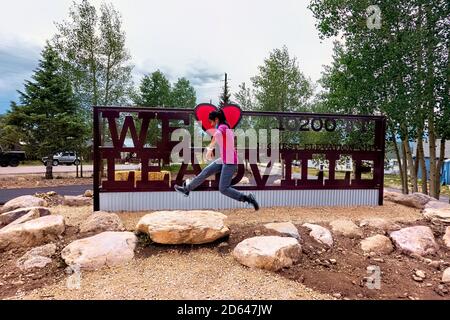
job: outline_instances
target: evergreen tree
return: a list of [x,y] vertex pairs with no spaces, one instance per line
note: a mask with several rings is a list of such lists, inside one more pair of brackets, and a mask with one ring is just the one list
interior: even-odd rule
[[166,107],[170,105],[171,101],[171,86],[169,81],[163,73],[159,69],[151,74],[144,76],[141,82],[139,89],[139,93],[136,102],[141,105],[151,107]]
[[20,97],[20,106],[12,102],[11,109],[6,115],[4,120],[7,126],[14,129],[20,136],[20,140],[26,144],[26,148],[30,153],[49,157],[46,174],[46,179],[52,179],[52,162],[54,153],[66,150],[76,150],[86,141],[88,131],[82,117],[79,106],[72,90],[71,83],[62,72],[62,63],[56,51],[47,43],[42,53],[42,57],[31,81],[26,81],[24,91],[19,91]]
[[222,107],[225,105],[230,104],[231,102],[231,93],[229,89],[227,73],[225,73],[224,84],[222,93],[219,98],[219,106]]

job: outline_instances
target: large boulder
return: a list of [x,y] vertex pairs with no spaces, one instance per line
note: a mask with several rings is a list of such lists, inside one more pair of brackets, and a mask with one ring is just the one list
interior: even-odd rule
[[311,230],[310,234],[309,235],[314,238],[317,242],[328,245],[329,247],[333,246],[333,238],[331,232],[326,228],[319,225],[306,223],[302,225],[302,226],[307,228]]
[[446,231],[443,237],[443,240],[446,246],[446,247],[450,249],[450,226],[448,227],[446,227]]
[[18,268],[24,271],[30,270],[36,268],[43,268],[52,262],[51,257],[55,255],[57,248],[55,244],[48,244],[43,246],[37,247],[32,249],[26,253],[20,258],[18,260],[16,264]]
[[23,223],[0,229],[0,251],[21,247],[30,247],[40,245],[52,241],[57,240],[60,235],[65,231],[65,222],[63,217],[58,215],[49,215]]
[[86,197],[82,195],[78,196],[64,196],[64,200],[63,204],[67,206],[76,206],[74,207],[83,206],[90,206],[93,204],[93,200],[92,197]]
[[364,252],[374,252],[380,254],[387,254],[391,253],[394,249],[391,240],[387,237],[383,235],[374,235],[376,236],[369,237],[361,241],[361,247]]
[[47,202],[43,199],[34,196],[28,195],[24,195],[26,196],[21,196],[13,199],[5,203],[1,209],[0,207],[0,213],[3,213],[15,210],[15,209],[33,207],[45,207],[47,206]]
[[117,214],[113,213],[98,211],[89,216],[80,226],[80,233],[89,234],[99,233],[107,231],[124,231],[125,228],[120,218]]
[[[30,217],[34,217],[36,218],[48,215],[50,215],[50,209],[43,207],[29,207],[25,208],[21,208],[11,211],[0,214],[0,228],[4,226],[8,225],[14,222],[16,224],[22,223],[30,220]],[[28,217],[21,218],[25,216]],[[18,221],[18,219],[22,219]]]
[[422,213],[427,218],[433,221],[437,221],[445,223],[450,223],[450,204],[438,201],[430,201],[425,207]]
[[398,230],[402,227],[401,226],[395,223],[382,218],[370,218],[360,221],[359,227],[367,227],[379,230],[386,231],[393,231]]
[[399,250],[407,254],[414,255],[424,256],[428,254],[434,254],[439,248],[436,242],[432,231],[429,227],[425,226],[414,226],[401,229],[400,230],[391,232],[390,236],[398,250]]
[[435,199],[427,195],[420,193],[416,193],[405,195],[400,193],[394,192],[385,191],[384,194],[384,198],[389,201],[407,206],[420,209],[423,209],[426,204],[430,201],[435,200]]
[[225,224],[226,216],[221,213],[212,211],[206,211],[194,210],[192,211],[160,211],[145,215],[138,223],[136,227],[137,231],[148,234],[152,241],[163,244],[202,244],[212,242],[230,234],[230,230]]
[[133,232],[111,232],[109,231],[98,234],[94,236],[74,241],[62,250],[61,255],[67,265],[85,270],[95,270],[106,266],[111,267],[125,264],[134,258],[134,251],[137,242],[137,238]]
[[332,229],[333,233],[334,232],[337,234],[352,238],[361,238],[363,234],[362,231],[353,221],[344,219],[338,219],[340,220],[335,220],[329,223]]
[[265,228],[271,231],[277,232],[278,234],[291,237],[298,239],[300,239],[300,236],[297,227],[291,222],[282,222],[280,223],[269,223],[264,225]]
[[300,259],[302,251],[301,246],[297,240],[290,237],[268,236],[260,236],[247,239],[239,243],[234,249],[232,254],[237,261],[246,266],[275,271],[291,266]]

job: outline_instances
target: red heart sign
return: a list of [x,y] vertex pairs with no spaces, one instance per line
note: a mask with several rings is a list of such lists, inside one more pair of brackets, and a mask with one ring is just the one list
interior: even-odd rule
[[[208,130],[213,128],[210,123],[209,118],[208,120],[209,114],[213,111],[217,111],[218,109],[217,107],[211,104],[203,103],[205,104],[200,104],[195,107],[194,112],[195,117],[201,124],[204,131],[208,131]],[[231,129],[234,129],[239,123],[242,117],[242,111],[238,105],[230,104],[231,105],[226,105],[221,108],[223,111],[226,119]]]

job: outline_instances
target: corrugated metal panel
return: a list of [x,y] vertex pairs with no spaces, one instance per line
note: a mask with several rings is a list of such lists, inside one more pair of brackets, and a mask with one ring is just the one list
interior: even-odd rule
[[[169,210],[182,209],[186,210],[197,209],[221,209],[244,208],[249,205],[231,199],[221,194],[217,191],[193,191],[188,198],[174,192],[132,192],[100,193],[100,209],[108,211],[134,211],[157,210]],[[378,190],[263,190],[252,191],[257,199],[261,207],[288,206],[308,206],[312,207],[317,206],[357,206],[361,205],[370,206],[378,206]]]

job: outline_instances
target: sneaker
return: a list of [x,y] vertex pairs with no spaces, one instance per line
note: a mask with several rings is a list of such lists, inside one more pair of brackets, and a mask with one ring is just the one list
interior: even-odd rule
[[184,182],[183,186],[181,186],[175,185],[174,187],[175,191],[176,191],[182,194],[186,197],[189,196],[189,192],[190,191],[186,190],[185,186],[186,186]]
[[245,201],[253,205],[254,208],[256,212],[257,211],[259,210],[259,205],[255,198],[253,194],[249,194],[246,198],[246,200]]

